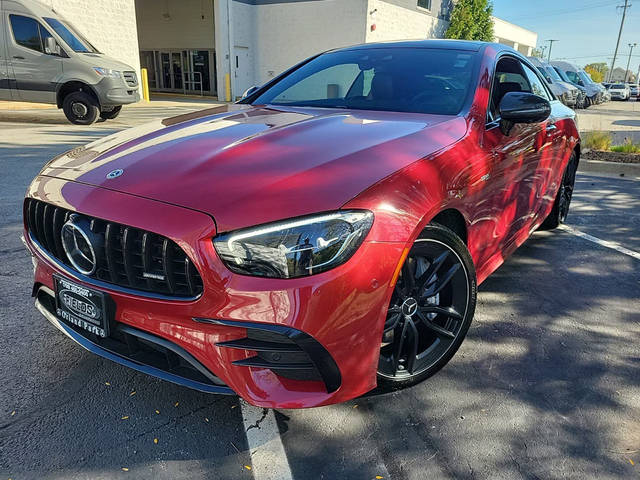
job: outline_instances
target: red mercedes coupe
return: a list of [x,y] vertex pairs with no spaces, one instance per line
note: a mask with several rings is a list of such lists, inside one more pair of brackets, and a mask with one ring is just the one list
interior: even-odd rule
[[581,148],[574,113],[557,100],[535,67],[513,49],[492,43],[431,40],[362,45],[323,53],[298,64],[262,87],[250,89],[239,103],[181,116],[127,130],[65,153],[47,164],[30,186],[24,204],[24,238],[34,258],[36,307],[50,322],[84,348],[128,367],[204,392],[237,394],[256,406],[283,408],[313,407],[348,400],[376,388],[393,389],[415,384],[434,374],[450,360],[463,341],[475,312],[477,286],[537,229],[558,227],[568,214]]

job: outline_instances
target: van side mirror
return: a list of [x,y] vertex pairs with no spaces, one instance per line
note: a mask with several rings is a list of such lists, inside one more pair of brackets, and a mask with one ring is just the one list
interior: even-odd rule
[[45,53],[51,55],[58,55],[58,57],[61,53],[60,47],[57,42],[53,37],[47,37],[45,40]]
[[515,124],[522,123],[528,124],[535,123],[539,123],[544,121],[551,115],[551,106],[549,101],[539,96],[526,92],[508,92],[503,96],[499,106],[499,113],[501,118],[501,122],[500,126],[503,133],[508,135]]

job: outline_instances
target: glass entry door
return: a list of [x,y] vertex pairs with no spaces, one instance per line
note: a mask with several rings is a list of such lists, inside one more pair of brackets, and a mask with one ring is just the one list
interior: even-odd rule
[[216,93],[214,50],[161,50],[156,51],[141,51],[141,64],[143,68],[147,68],[150,86],[150,90],[187,94],[210,95]]

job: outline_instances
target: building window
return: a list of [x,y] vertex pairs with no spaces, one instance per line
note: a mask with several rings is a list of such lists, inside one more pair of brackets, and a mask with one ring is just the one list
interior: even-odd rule
[[431,8],[431,0],[417,0],[417,6],[424,9],[430,10]]

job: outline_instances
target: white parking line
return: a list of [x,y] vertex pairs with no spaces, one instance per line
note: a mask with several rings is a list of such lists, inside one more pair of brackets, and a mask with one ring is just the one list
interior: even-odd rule
[[240,400],[244,425],[252,463],[252,472],[256,480],[294,480],[292,475],[273,410],[254,407],[244,401]]
[[640,253],[631,250],[615,242],[603,240],[583,232],[567,225],[561,225],[559,228],[567,232],[602,246],[612,249],[636,259],[640,261]]

